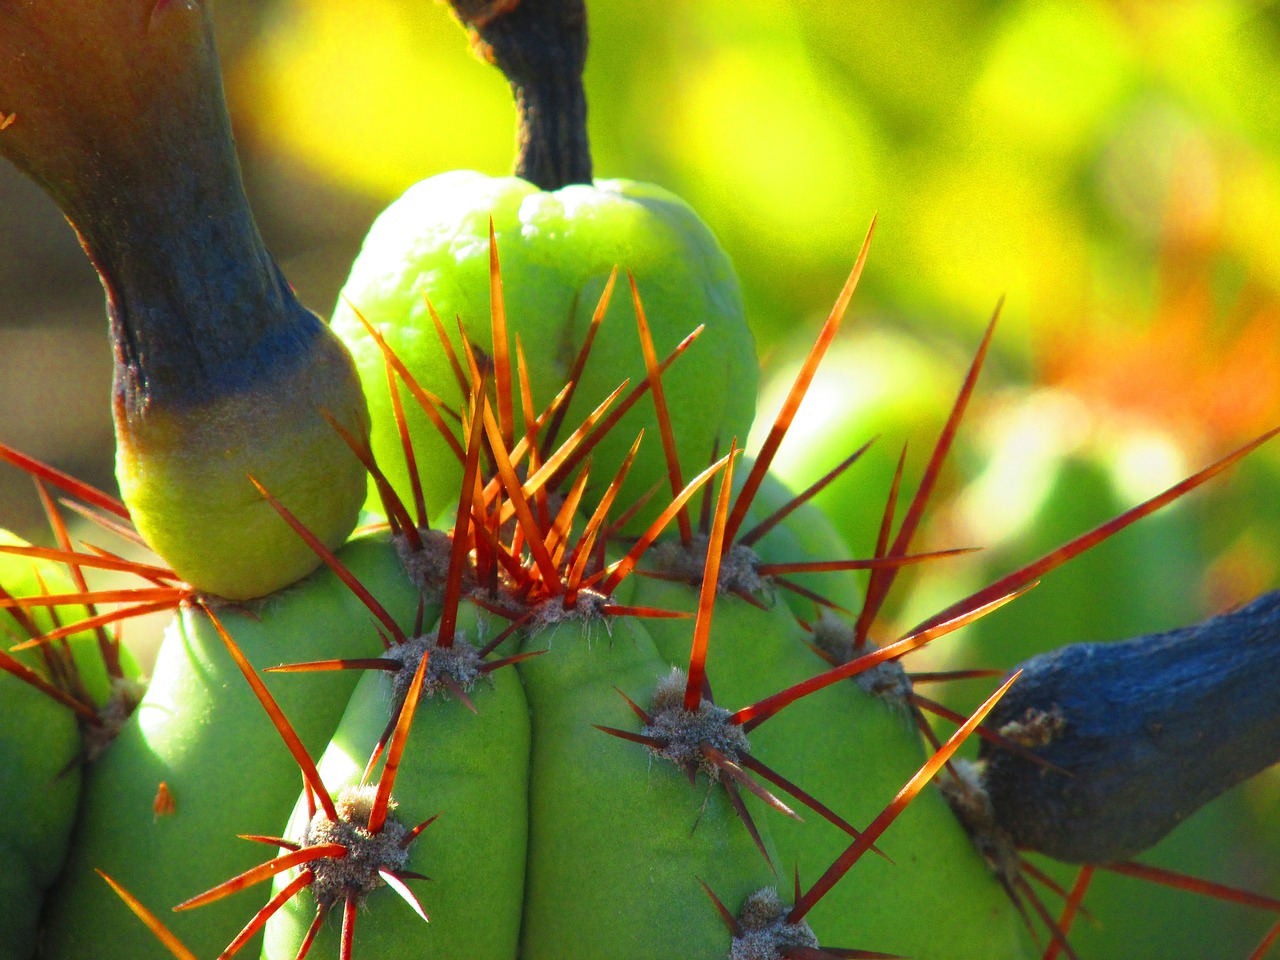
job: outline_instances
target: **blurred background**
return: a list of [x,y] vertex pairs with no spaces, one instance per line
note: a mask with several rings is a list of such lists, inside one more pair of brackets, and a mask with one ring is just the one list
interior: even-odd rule
[[[992,354],[945,478],[923,546],[982,545],[982,553],[903,581],[889,614],[902,626],[1154,493],[1280,420],[1280,6],[1260,1],[955,0],[941,5],[809,0],[591,0],[590,129],[598,176],[653,180],[687,198],[711,225],[737,265],[766,375],[762,419],[776,406],[851,265],[872,214],[880,216],[869,265],[851,317],[780,456],[779,472],[798,488],[824,473],[856,445],[880,433],[872,453],[822,499],[855,551],[869,551],[900,444],[908,441],[910,490],[998,298],[1007,298]],[[247,187],[268,244],[307,304],[327,316],[372,217],[415,180],[460,166],[502,174],[511,166],[514,116],[503,77],[471,53],[464,33],[441,3],[414,0],[216,0],[219,40]],[[937,665],[1008,667],[1034,652],[1074,640],[1107,640],[1186,624],[1274,587],[1280,556],[1280,446],[1160,516],[1143,522],[933,655]],[[69,227],[37,190],[6,166],[0,177],[0,440],[111,490],[110,356],[100,289]],[[1267,923],[1243,910],[1211,912],[1188,894],[1154,894],[1132,880],[1116,880],[1113,909],[1100,889],[1082,956],[1244,957]],[[1198,814],[1150,858],[1280,894],[1280,831],[1257,828],[1280,809],[1280,780],[1265,775]],[[47,525],[26,477],[0,469],[0,517],[21,535],[47,543]],[[980,684],[938,695],[960,709],[986,693]]]

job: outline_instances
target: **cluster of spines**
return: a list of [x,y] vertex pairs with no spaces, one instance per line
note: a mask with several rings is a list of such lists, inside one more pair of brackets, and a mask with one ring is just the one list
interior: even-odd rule
[[[174,608],[193,593],[164,567],[131,561],[99,547],[75,550],[64,518],[48,487],[53,486],[81,500],[62,498],[61,504],[138,543],[127,521],[127,511],[118,501],[41,462],[0,443],[0,458],[20,467],[33,477],[37,495],[44,509],[56,548],[10,543],[0,544],[0,554],[29,559],[41,592],[33,596],[15,596],[0,585],[0,605],[21,638],[7,650],[0,648],[0,669],[69,708],[76,716],[82,731],[81,763],[92,763],[105,749],[141,699],[144,684],[125,670],[121,653],[121,625],[128,618]],[[108,687],[106,700],[97,703],[86,686],[68,640],[79,633],[93,635]],[[143,578],[149,585],[97,590],[89,588],[85,568],[127,573]],[[39,564],[50,563],[65,571],[74,589],[64,592],[51,592]],[[32,669],[13,655],[36,649],[43,672]],[[32,615],[34,609],[45,609],[51,626],[42,629]],[[113,605],[121,608],[102,613],[99,605]],[[84,614],[64,623],[65,615]]]
[[[118,499],[13,448],[0,443],[0,461],[7,462],[33,477],[57,547],[0,545],[0,553],[64,565],[78,589],[72,594],[34,598],[6,598],[0,608],[56,607],[63,604],[88,607],[88,617],[35,635],[15,649],[44,646],[75,633],[92,630],[96,634],[107,671],[113,678],[120,675],[119,639],[104,632],[104,628],[138,617],[173,610],[196,593],[164,564],[131,559],[93,544],[76,551],[64,521],[47,489],[51,486],[65,493],[58,503],[147,553],[149,549],[133,527],[127,507]],[[149,585],[103,591],[90,589],[85,577],[85,569],[130,574]],[[101,613],[95,607],[99,604],[110,604],[115,608]]]
[[[597,599],[592,615],[679,616],[683,614],[611,604],[609,597],[673,518],[686,547],[695,539],[686,504],[721,467],[726,472],[715,509],[705,494],[700,526],[707,540],[703,585],[681,707],[694,713],[711,702],[705,669],[707,635],[723,552],[751,545],[859,458],[861,448],[797,498],[739,537],[747,512],[826,348],[835,336],[865,260],[866,245],[736,500],[730,508],[731,452],[686,485],[681,478],[661,384],[662,373],[697,336],[696,330],[659,364],[634,282],[631,286],[648,376],[608,413],[628,384],[621,385],[553,452],[544,457],[559,429],[615,283],[611,276],[565,387],[546,409],[535,416],[520,341],[513,378],[495,245],[492,249],[493,358],[486,357],[463,337],[464,367],[432,310],[441,342],[470,405],[466,412],[453,411],[417,383],[371,325],[368,329],[385,354],[393,405],[414,491],[416,520],[381,475],[365,440],[340,431],[368,468],[383,499],[389,523],[410,555],[426,550],[425,508],[399,394],[399,382],[417,399],[463,466],[463,482],[445,580],[438,588],[444,602],[437,644],[449,648],[465,578],[477,603],[513,622],[479,653],[482,660],[516,630],[532,625],[539,607],[573,611],[585,591]],[[806,694],[895,660],[1019,595],[1047,572],[1209,479],[1273,435],[1273,431],[1175,486],[931,617],[895,642],[878,648],[870,633],[900,566],[961,551],[911,555],[908,550],[977,379],[995,325],[994,317],[895,537],[891,539],[903,462],[894,477],[873,558],[793,565],[757,564],[756,573],[813,601],[816,609],[841,609],[839,604],[785,578],[786,573],[828,569],[869,569],[870,579],[847,654],[821,675],[726,715],[725,723],[748,732]],[[854,837],[844,855],[786,912],[785,923],[794,924],[844,875],[932,776],[947,766],[962,741],[973,732],[1016,747],[980,721],[1011,682],[1009,678],[975,715],[966,719],[907,689],[907,702],[935,754],[864,832],[855,830],[806,792],[744,754],[736,759],[708,747],[702,757],[731,791],[735,782],[785,810],[786,806],[744,774],[741,765],[796,797]],[[571,536],[572,523],[586,491],[590,449],[646,391],[653,395],[674,501],[620,559],[608,564],[604,548],[639,504],[611,523],[605,523],[641,438],[609,484],[576,543]],[[104,624],[185,602],[193,593],[162,567],[133,563],[101,550],[73,551],[63,527],[55,526],[61,549],[7,548],[67,564],[81,590],[76,595],[1,602],[18,618],[26,605],[125,603],[123,610],[98,615],[30,639],[47,651],[50,641],[91,626],[102,633]],[[1070,892],[1056,886],[1022,857],[1006,888],[1030,928],[1025,899],[1051,932],[1045,958],[1073,952],[1066,939],[1095,868],[1107,869],[1270,910],[1280,910],[1280,904],[1263,897],[1132,863],[1085,866]],[[388,760],[369,817],[368,832],[385,823],[395,769],[430,660],[422,655],[401,706],[365,770],[367,777],[385,746]],[[371,609],[388,650],[409,640],[400,627],[320,543],[264,489],[262,494]],[[6,448],[3,457],[114,517],[106,525],[128,534],[127,511],[115,500]],[[90,592],[80,571],[81,566],[129,570],[151,581],[152,587],[107,592]],[[310,796],[331,820],[338,817],[311,760],[295,751]],[[272,874],[259,867],[179,906],[197,906]],[[282,890],[259,912],[223,955],[235,953],[287,898]],[[796,943],[778,955],[798,958],[881,955]],[[1060,917],[1052,917],[1021,873],[1048,883],[1066,902]],[[371,661],[323,661],[294,667],[403,669],[400,658]],[[928,710],[960,725],[944,744],[919,711]],[[293,851],[271,862],[281,870],[335,854]],[[344,903],[343,958],[349,957],[355,899]],[[663,745],[652,734],[608,730],[659,751]],[[524,435],[516,439],[515,379],[525,422]],[[553,510],[550,494],[581,468],[579,473]],[[966,671],[916,680],[961,679],[998,671]],[[1250,959],[1262,957],[1280,933],[1278,923]],[[305,869],[287,888],[291,895],[315,878]],[[738,939],[744,927],[711,895]],[[126,894],[132,908],[155,929],[164,927]],[[167,931],[161,938],[178,957],[186,950]],[[446,675],[442,686],[465,699],[463,688]],[[754,836],[749,814],[739,798],[733,804]],[[276,710],[272,717],[288,742],[287,722]],[[467,440],[459,442],[445,419],[459,423]],[[632,702],[639,719],[649,725],[653,717]],[[396,888],[422,911],[393,872]],[[519,657],[484,663],[485,672]],[[497,403],[487,399],[491,382]]]
[[[595,596],[605,598],[592,615],[661,615],[660,611],[630,609],[606,602],[615,587],[627,576],[666,523],[681,510],[693,493],[721,467],[731,464],[732,453],[687,485],[679,484],[675,489],[673,503],[621,560],[600,567],[584,580],[583,559],[591,555],[591,540],[603,524],[610,505],[625,473],[626,463],[610,485],[578,542],[568,551],[570,525],[585,486],[586,470],[572,484],[554,520],[540,526],[534,514],[541,498],[544,521],[550,517],[545,511],[545,499],[526,491],[516,475],[508,447],[513,445],[513,432],[509,428],[509,405],[502,402],[504,391],[502,373],[496,374],[499,416],[493,417],[483,388],[487,371],[471,389],[472,404],[467,417],[460,418],[470,435],[465,450],[463,483],[444,593],[440,644],[446,642],[461,596],[463,558],[481,553],[480,544],[485,542],[495,560],[490,567],[491,576],[502,568],[505,595],[497,605],[497,610],[553,604],[567,610],[582,591],[598,586]],[[342,566],[339,560],[327,551],[266,490],[262,493],[338,575],[360,596],[386,631],[384,642],[402,644],[407,640],[396,624]],[[295,851],[223,884],[181,905],[185,908],[205,903],[238,889],[276,870],[295,866],[299,851]],[[305,871],[259,911],[229,948],[228,953],[240,947],[291,894],[312,881]],[[391,756],[396,750],[400,730],[406,731],[429,655],[420,661],[413,696],[404,698],[389,749],[389,760],[379,787],[379,798],[393,778]],[[273,709],[264,687],[246,672],[257,693],[291,747],[309,785],[308,794],[317,791],[310,773],[315,766],[300,754],[296,736],[291,736],[279,710]],[[711,612],[709,601],[701,604],[695,633],[702,637],[701,654],[696,652],[690,666],[689,690],[700,687],[705,675],[705,643]],[[715,535],[708,562],[718,567],[718,552],[728,518],[729,476],[725,475],[715,515]],[[485,489],[494,485],[480,482],[478,475],[481,455],[481,423],[484,428],[485,452],[499,481],[494,494],[506,491],[506,503],[486,502]],[[408,540],[406,511],[388,498],[387,512]],[[595,418],[594,414],[561,449],[549,457],[543,466],[565,459],[573,444]],[[531,428],[527,434],[530,470],[536,474],[541,454]],[[509,515],[517,520],[509,548],[501,542],[498,534]],[[657,398],[661,395],[655,364],[650,363],[649,385]],[[810,799],[811,804],[847,829],[856,838],[861,835]],[[703,578],[713,596],[718,578],[715,569]],[[365,663],[326,661],[323,666],[373,666]],[[762,770],[773,783],[785,782],[757,763],[752,769]],[[746,808],[738,801],[735,806],[754,834]],[[856,956],[865,954],[844,950],[814,956]],[[486,577],[475,567],[469,571],[472,582],[482,582]],[[350,936],[344,922],[343,955],[350,950]],[[473,373],[479,373],[487,364],[471,362]],[[318,859],[331,855],[329,851],[310,851]],[[665,413],[659,413],[666,434],[670,434]],[[787,921],[794,925],[803,918],[798,913]],[[491,364],[500,371],[503,365],[500,357]],[[353,442],[353,448],[364,447],[363,455],[367,457],[367,446]],[[379,489],[386,495],[390,487],[378,482]],[[344,916],[355,909],[350,898]],[[476,352],[467,345],[466,354],[473,358]],[[803,792],[792,786],[792,792],[807,798]],[[376,466],[367,458],[377,481]],[[243,669],[248,669],[241,657],[236,659]],[[224,639],[234,651],[230,637],[224,634]],[[504,340],[495,332],[495,344]],[[782,707],[781,701],[775,703],[774,712]],[[528,558],[520,558],[522,551],[527,551]],[[720,763],[732,766],[726,757]]]

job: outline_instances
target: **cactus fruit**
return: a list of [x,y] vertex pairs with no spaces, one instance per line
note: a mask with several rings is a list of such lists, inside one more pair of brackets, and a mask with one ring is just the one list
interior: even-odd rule
[[[859,454],[795,497],[768,473],[854,294],[871,235],[754,461],[741,459],[736,442],[749,429],[756,367],[727,261],[687,208],[651,187],[588,187],[582,156],[537,155],[554,137],[528,129],[527,183],[454,175],[422,186],[385,222],[395,263],[378,266],[384,240],[369,241],[341,309],[374,410],[369,421],[344,347],[287,296],[239,194],[201,6],[165,0],[149,8],[139,62],[181,74],[179,103],[147,117],[157,130],[201,132],[230,233],[214,238],[211,266],[140,261],[134,277],[109,258],[138,242],[103,213],[63,143],[17,139],[7,150],[64,200],[105,275],[118,350],[121,477],[131,511],[10,452],[3,457],[138,526],[174,569],[122,561],[103,550],[0,548],[0,558],[34,557],[69,566],[122,566],[151,583],[111,594],[131,612],[161,604],[177,607],[145,699],[86,775],[72,852],[41,912],[40,956],[54,958],[259,955],[274,960],[395,956],[613,960],[802,960],[909,955],[925,960],[1073,955],[1066,937],[1088,879],[1085,873],[1056,918],[1027,880],[1036,875],[1001,832],[982,771],[970,777],[954,753],[972,735],[1030,760],[1046,780],[1059,768],[984,719],[1020,681],[1014,672],[967,718],[917,695],[897,660],[1018,597],[1040,576],[1221,472],[1269,435],[881,644],[879,616],[902,565],[941,562],[958,551],[911,551],[992,337],[989,327],[913,496],[899,511],[900,460],[869,558],[851,557],[809,501]],[[555,101],[539,74],[563,66],[545,36],[586,39],[575,0],[453,4],[517,86],[527,115]],[[257,312],[206,360],[215,375],[183,389],[191,337],[219,324],[246,284]],[[17,870],[17,958],[35,951],[32,925],[62,839],[38,837],[43,874]],[[50,765],[22,725],[32,692],[6,669],[0,750]],[[147,277],[170,268],[216,295],[199,318],[189,289],[150,327]],[[179,231],[195,200],[185,181],[154,188],[175,193],[171,210],[143,190],[127,194],[163,238]],[[490,206],[434,213],[436,226],[396,222],[420,202],[465,185]],[[28,41],[57,50],[61,13],[14,15]],[[387,526],[346,537],[364,491],[372,489]],[[77,583],[72,593],[0,606],[15,611],[106,597]],[[23,626],[36,645],[103,619],[86,609],[76,624]],[[612,315],[604,307],[616,257],[636,278]],[[573,255],[520,246],[524,232],[557,234]],[[429,285],[435,306],[462,314],[456,339],[418,298]],[[59,750],[74,752],[74,719],[58,712]],[[94,66],[117,80],[135,66],[113,54]],[[310,384],[259,416],[250,409],[296,383]],[[265,430],[266,457],[241,456],[248,433]],[[946,742],[922,716],[928,709],[956,723]],[[651,215],[640,236],[611,232],[645,210]],[[30,105],[66,128],[65,101]],[[683,349],[700,323],[709,357]],[[122,147],[111,169],[136,172],[136,157]],[[454,237],[466,257],[418,241]],[[54,813],[57,780],[33,802]],[[101,100],[81,90],[71,116]],[[58,88],[14,73],[34,91]],[[594,217],[607,235],[577,229]]]
[[243,194],[206,6],[193,0],[128,0],[15,11],[0,46],[6,65],[0,95],[16,118],[0,140],[2,152],[49,191],[78,232],[106,290],[115,350],[114,406],[119,484],[137,529],[174,570],[197,589],[234,599],[258,598],[302,577],[317,565],[314,555],[283,529],[246,480],[249,471],[272,485],[331,547],[340,544],[352,530],[363,494],[362,469],[319,412],[322,407],[356,431],[368,425],[364,401],[348,352],[319,319],[299,304],[264,247]]
[[[375,422],[390,425],[392,419],[383,352],[364,326],[371,323],[421,386],[450,407],[464,399],[430,317],[459,318],[468,338],[510,374],[511,339],[521,346],[536,407],[540,409],[571,380],[576,390],[563,415],[575,422],[625,377],[638,384],[646,376],[644,345],[624,316],[631,311],[627,297],[608,297],[615,265],[624,264],[641,296],[656,353],[662,357],[697,326],[703,329],[686,362],[674,365],[660,381],[684,473],[696,472],[716,443],[726,448],[732,436],[747,434],[759,376],[737,281],[727,257],[708,229],[685,203],[660,187],[631,181],[605,180],[544,191],[517,177],[495,178],[457,170],[419,183],[381,214],[366,239],[335,311],[333,329],[353,351]],[[449,463],[446,445],[422,411],[410,409],[410,433],[423,454],[441,467],[421,479],[431,517],[453,501],[462,463]],[[617,469],[638,429],[657,426],[652,405],[631,411],[602,441],[593,455],[599,471]],[[374,430],[374,452],[402,497],[408,497],[409,481],[394,431]],[[661,461],[644,457],[634,468],[622,495],[627,503],[660,480]],[[493,343],[488,318],[491,234],[501,252],[502,298],[494,301]],[[575,354],[590,332],[591,356],[579,371],[574,365]],[[456,333],[450,333],[452,350],[461,351]],[[509,409],[499,419],[509,429]]]

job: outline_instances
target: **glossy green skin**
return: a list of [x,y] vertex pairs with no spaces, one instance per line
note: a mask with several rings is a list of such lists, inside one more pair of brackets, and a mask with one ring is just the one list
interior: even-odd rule
[[[593,723],[638,732],[639,723],[614,686],[642,703],[667,669],[639,621],[614,619],[611,636],[600,623],[565,622],[528,637],[525,649],[549,649],[548,653],[519,665],[534,717],[530,791],[529,863],[521,960],[559,960],[571,956],[602,960],[725,960],[731,937],[697,880],[701,877],[734,912],[750,892],[778,883],[719,788],[708,792],[704,777],[693,788],[672,764],[652,758],[643,747],[595,730]],[[765,816],[753,799],[749,804],[758,824]]]
[[[372,892],[361,908],[356,927],[354,956],[371,958],[401,956],[510,960],[518,949],[525,868],[530,717],[523,689],[514,669],[507,666],[482,679],[471,692],[476,714],[455,698],[437,695],[420,701],[392,795],[398,805],[394,815],[409,828],[437,814],[441,816],[412,843],[409,869],[430,876],[433,882],[408,881],[431,921],[425,924],[397,894],[384,886]],[[318,768],[330,791],[358,782],[371,751],[389,721],[391,685],[386,674],[371,670],[361,678]],[[315,915],[316,902],[309,889],[292,899],[267,925],[263,957],[272,960],[293,960]],[[310,955],[330,959],[339,953],[341,908],[331,911]],[[301,837],[306,819],[305,802],[299,799],[286,836]],[[474,608],[467,604],[460,613],[461,626],[474,639]],[[291,871],[276,880],[277,891],[297,874]]]
[[[407,472],[394,424],[382,354],[356,318],[356,310],[378,327],[420,383],[455,409],[466,408],[423,300],[432,301],[459,351],[455,317],[460,317],[472,342],[491,355],[488,227],[492,216],[501,262],[514,380],[516,335],[526,352],[535,406],[540,411],[563,386],[610,272],[618,264],[622,273],[569,413],[560,440],[628,376],[635,387],[646,376],[625,271],[635,275],[660,360],[699,323],[707,326],[700,338],[662,378],[685,477],[707,466],[716,439],[724,452],[733,437],[745,438],[753,416],[758,378],[753,341],[744,319],[740,290],[728,259],[706,226],[683,201],[654,185],[610,179],[545,193],[517,177],[494,178],[459,170],[418,183],[381,215],[370,232],[336,308],[332,328],[351,348],[369,400],[375,454],[401,495],[410,503]],[[652,401],[645,397],[595,451],[593,476],[612,477],[641,427],[646,428],[645,453],[637,461],[618,501],[627,505],[666,474]],[[419,459],[435,466],[422,477],[432,515],[454,502],[462,469],[406,394],[406,406]],[[635,524],[656,515],[665,499],[661,494]]]
[[[909,927],[894,919],[890,906],[896,898],[910,896],[932,924],[970,933],[950,942],[943,956],[982,956],[989,945],[983,937],[990,935],[991,956],[1019,956],[1029,948],[1003,891],[993,881],[941,797],[928,786],[893,825],[879,846],[907,867],[892,868],[881,857],[865,857],[812,914],[815,929],[830,942],[923,957],[938,955],[938,942],[924,934],[921,924]],[[794,778],[820,798],[848,797],[848,809],[835,808],[858,828],[872,819],[926,756],[905,710],[871,697],[853,682],[842,683],[792,706],[757,729],[751,736],[761,757],[773,753],[780,763],[804,764],[805,778]],[[745,641],[770,632],[785,639],[775,647],[751,642],[752,655],[726,658],[715,689],[731,690],[740,682],[744,703],[771,693],[828,667],[807,648],[808,635],[799,630],[778,601],[767,615],[731,597],[718,601],[712,634],[740,651]],[[826,514],[810,502],[792,513],[754,546],[762,562],[841,559],[850,555]],[[781,849],[794,849],[807,876],[806,861],[820,872],[848,841],[828,829],[823,833],[798,828],[790,820],[773,825]],[[833,571],[788,576],[856,614],[863,595],[855,579],[868,575]],[[766,475],[748,514],[768,515],[791,499],[787,486],[771,473]],[[846,771],[864,765],[876,770],[882,793],[851,791]],[[787,601],[793,613],[812,621],[817,611],[811,601],[781,589],[776,597]],[[833,715],[849,717],[839,728],[858,731],[857,736],[835,739],[823,733]],[[966,889],[963,901],[948,901],[951,890]],[[735,680],[734,667],[751,666]],[[974,935],[989,923],[989,934]],[[882,904],[872,913],[865,904]]]
[[138,532],[182,579],[201,592],[240,602],[265,597],[319,568],[321,559],[277,514],[249,480],[251,476],[281,502],[329,549],[337,549],[351,534],[365,489],[366,469],[320,410],[326,411],[356,436],[368,431],[368,418],[361,386],[349,354],[329,330],[311,317],[318,331],[304,355],[262,371],[259,380],[237,389],[181,404],[153,402],[132,413],[117,404],[117,481]]
[[[175,619],[165,638],[146,699],[89,777],[80,824],[81,833],[46,922],[49,958],[101,958],[104,943],[112,944],[113,956],[169,960],[169,955],[93,871],[104,869],[165,920],[196,955],[215,956],[244,925],[247,904],[265,901],[265,887],[192,911],[170,915],[169,908],[260,862],[262,847],[236,838],[237,833],[277,833],[297,798],[298,768],[203,611],[188,607]],[[218,616],[256,669],[324,657],[373,655],[382,648],[365,607],[333,574],[325,569],[250,608],[221,608]],[[295,676],[267,676],[267,684],[305,744],[316,753],[327,743],[358,678],[350,671]],[[384,538],[367,538],[347,544],[339,557],[401,622],[413,622],[418,596],[407,584],[394,550]],[[174,814],[156,818],[151,807],[160,781],[167,782],[177,806]]]
[[[825,945],[881,951],[927,960],[1017,960],[1031,955],[1016,913],[939,793],[926,787],[877,844],[894,862],[866,854],[808,916],[816,934]],[[907,712],[875,700],[849,680],[827,688],[788,707],[750,733],[753,755],[817,798],[857,828],[869,824],[927,757]],[[802,632],[784,603],[764,612],[733,596],[718,599],[712,624],[707,671],[718,703],[733,710],[825,670],[828,666],[803,645]],[[780,872],[789,873],[798,864],[803,883],[813,883],[852,840],[811,811],[803,810],[804,824],[771,814],[769,824],[781,855]],[[696,610],[697,592],[679,584],[646,579],[638,582],[633,602],[671,609]],[[689,621],[653,621],[650,630],[660,651],[672,664],[687,665],[691,641]],[[902,922],[907,908],[913,921]]]

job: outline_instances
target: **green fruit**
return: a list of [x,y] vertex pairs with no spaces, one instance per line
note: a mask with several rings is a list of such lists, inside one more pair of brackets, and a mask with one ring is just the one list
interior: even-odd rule
[[267,595],[309,574],[320,563],[317,555],[280,520],[254,487],[251,476],[278,497],[332,550],[341,544],[353,529],[363,496],[365,469],[320,411],[328,411],[356,433],[368,427],[364,401],[349,355],[318,319],[299,308],[290,318],[304,333],[274,331],[278,337],[296,336],[305,343],[298,356],[281,357],[252,382],[223,385],[197,400],[129,412],[117,403],[117,480],[138,531],[179,576],[202,592],[233,600],[249,600]]
[[[790,915],[769,886],[796,870],[800,888],[843,859],[849,827],[887,823],[894,795],[926,756],[907,711],[844,681],[824,687],[749,730],[722,708],[746,705],[824,670],[797,618],[810,604],[761,584],[715,598],[706,681],[722,705],[703,702],[668,668],[689,661],[690,624],[656,618],[652,631],[615,610],[622,603],[690,611],[694,591],[666,579],[624,583],[611,598],[590,591],[614,578],[594,569],[573,610],[559,600],[571,505],[546,532],[549,496],[520,507],[517,532],[494,499],[493,464],[512,496],[530,459],[510,468],[497,448],[530,430],[513,411],[527,359],[530,405],[541,410],[564,383],[615,266],[633,273],[638,299],[617,296],[565,417],[570,428],[626,375],[637,388],[653,367],[647,340],[629,322],[642,296],[660,358],[700,324],[705,335],[592,454],[595,487],[603,487],[642,427],[650,437],[617,503],[692,474],[750,428],[757,372],[736,283],[722,250],[687,206],[654,186],[589,179],[583,93],[564,82],[586,59],[583,4],[452,0],[479,44],[509,74],[524,116],[521,170],[558,173],[581,184],[544,192],[523,181],[456,172],[418,185],[377,222],[348,284],[335,323],[355,357],[295,301],[261,244],[243,198],[220,92],[206,3],[79,1],[68,5],[11,4],[0,39],[0,132],[0,145],[53,193],[83,238],[107,289],[115,349],[119,481],[142,534],[196,590],[252,604],[189,604],[171,627],[147,701],[91,775],[72,864],[48,916],[45,952],[53,960],[165,955],[89,868],[107,870],[160,912],[266,859],[235,833],[299,835],[296,761],[314,749],[351,826],[384,808],[355,783],[395,704],[383,673],[268,678],[298,736],[279,737],[285,726],[223,630],[215,611],[256,666],[320,657],[365,660],[379,653],[377,632],[437,614],[438,585],[415,583],[402,567],[431,567],[375,536],[341,549],[353,581],[335,568],[289,586],[346,538],[368,484],[358,462],[324,422],[321,407],[371,442],[404,500],[414,500],[379,341],[356,318],[365,314],[422,384],[471,429],[469,469],[484,464],[476,489],[422,412],[410,413],[428,520],[463,498],[453,544],[448,590],[515,617],[523,660],[474,693],[475,716],[455,699],[422,706],[396,781],[397,827],[329,853],[328,877],[275,915],[265,938],[268,958],[350,954],[332,916],[312,945],[310,916],[338,899],[365,912],[356,946],[361,960],[439,956],[533,960],[772,960],[882,950],[936,960],[1016,960],[1034,955],[1016,912],[938,792],[925,790],[852,873],[802,908],[815,930],[777,922]],[[0,909],[20,908],[12,940],[28,954],[40,889],[51,879],[66,799],[12,789],[42,782],[69,746],[66,715],[47,718],[20,690],[0,712],[0,796],[37,845],[0,864]],[[248,917],[264,917],[265,886],[171,920],[199,956],[224,948]],[[834,560],[848,553],[812,505],[757,542],[764,561]],[[761,761],[836,811],[799,824],[728,788],[745,780]],[[897,449],[877,447],[839,528],[861,554],[874,536]],[[427,926],[388,894],[355,851],[436,877],[421,896],[436,918]],[[487,431],[488,457],[475,448],[486,420],[447,360],[469,337],[476,369],[493,378],[500,429]],[[835,409],[895,364],[877,349],[862,372],[841,361]],[[859,592],[851,575],[803,571],[795,579],[852,610]],[[312,533],[298,539],[246,481],[253,473]],[[530,130],[562,98],[578,130]],[[442,819],[406,854],[397,832],[439,811]],[[826,348],[864,262],[862,258],[818,344]],[[540,148],[573,143],[577,157],[562,165]],[[163,783],[177,806],[161,817],[151,803]],[[451,349],[438,343],[430,303],[443,314]],[[933,377],[891,370],[892,390]],[[787,499],[767,481],[758,512]],[[790,925],[784,951],[760,931]],[[667,498],[660,496],[632,524],[643,527]],[[563,57],[551,42],[560,31],[575,39]],[[891,392],[878,411],[915,398]]]
[[[563,386],[614,266],[634,275],[660,360],[699,324],[706,330],[662,379],[685,478],[705,467],[716,443],[725,451],[733,437],[745,437],[753,414],[758,371],[737,282],[728,259],[703,222],[683,201],[654,185],[610,179],[544,193],[523,180],[456,171],[419,182],[380,216],[371,230],[335,310],[333,328],[352,349],[369,400],[375,453],[403,499],[411,503],[406,467],[394,423],[383,355],[357,317],[357,312],[377,328],[419,382],[457,411],[466,406],[429,315],[428,300],[444,320],[455,350],[461,352],[453,319],[459,316],[472,344],[493,356],[490,322],[489,223],[497,241],[512,358],[518,336],[526,355],[535,409],[540,411]],[[645,368],[629,295],[615,292],[565,421],[570,430],[627,376],[634,387],[644,381]],[[619,499],[625,506],[666,476],[653,402],[645,397],[604,440],[594,455],[593,477],[611,477],[642,426],[648,439]],[[431,515],[455,502],[461,469],[426,417],[409,403],[410,431],[420,458],[431,465],[421,478]],[[653,506],[635,522],[642,525],[660,509]]]
[[14,10],[0,43],[0,57],[12,66],[0,80],[8,136],[0,138],[0,151],[46,190],[71,222],[101,279],[106,295],[114,359],[112,406],[117,438],[117,478],[139,532],[182,578],[202,592],[238,600],[264,596],[314,570],[319,559],[275,519],[247,479],[252,472],[299,514],[331,549],[340,545],[353,529],[363,490],[363,468],[319,413],[322,407],[356,433],[368,425],[363,399],[350,357],[321,321],[301,305],[263,245],[245,196],[223,93],[209,7],[198,2],[93,1],[55,8]]

